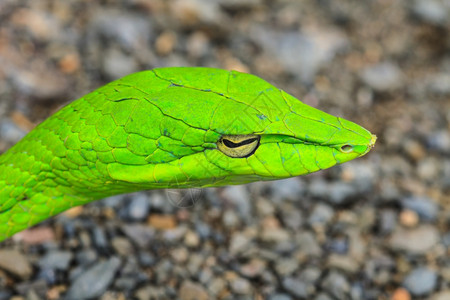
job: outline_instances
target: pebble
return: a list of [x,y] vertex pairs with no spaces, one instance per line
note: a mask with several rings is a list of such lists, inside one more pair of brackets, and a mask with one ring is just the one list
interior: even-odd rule
[[247,189],[244,185],[239,185],[237,186],[232,186],[226,187],[223,191],[221,195],[234,206],[238,214],[242,217],[248,217],[251,213],[252,208],[249,200],[250,196]]
[[357,261],[355,261],[353,257],[342,255],[336,254],[332,254],[328,256],[327,262],[327,266],[330,268],[334,268],[342,271],[349,274],[356,274],[360,269],[360,267]]
[[237,294],[240,295],[251,295],[253,291],[253,289],[251,283],[246,279],[239,277],[231,281],[230,286],[231,284],[231,290]]
[[334,216],[334,212],[332,208],[332,207],[329,206],[321,203],[319,203],[314,206],[313,210],[310,214],[309,219],[308,217],[308,222],[310,226],[321,225],[323,226],[327,224],[331,221]]
[[248,237],[241,233],[236,232],[231,236],[231,240],[229,244],[229,248],[230,254],[235,255],[239,253],[248,249],[251,243],[251,241]]
[[23,254],[16,250],[0,250],[0,268],[22,279],[28,279],[31,275],[33,270],[28,259]]
[[304,282],[298,279],[291,277],[285,277],[282,282],[282,285],[285,290],[295,297],[302,298],[308,298],[308,296],[314,292],[314,288],[313,286],[309,286]]
[[274,55],[284,67],[306,84],[312,83],[314,78],[317,73],[324,65],[332,60],[335,55],[347,47],[348,43],[347,37],[343,32],[330,28],[320,28],[316,27],[304,28],[303,32],[293,31],[284,33],[276,32],[272,29],[261,26],[256,26],[252,29],[251,34],[262,48],[267,50],[274,54]]
[[64,271],[68,269],[69,265],[73,258],[73,253],[68,251],[61,251],[55,250],[57,251],[52,251],[48,252],[45,256],[40,259],[38,263],[41,268],[51,269],[55,269]]
[[445,0],[444,1],[440,0],[415,0],[413,3],[412,10],[414,14],[424,21],[432,24],[439,25],[444,25],[448,20],[450,13],[450,9],[448,5],[449,4],[445,4]]
[[172,215],[162,215],[152,214],[148,219],[148,224],[154,228],[157,229],[165,230],[169,229],[173,229],[177,226],[176,222],[176,218]]
[[180,299],[183,300],[206,300],[210,299],[210,298],[207,292],[203,287],[202,285],[189,281],[184,281],[181,286],[179,291]]
[[419,222],[419,218],[418,214],[414,211],[407,209],[406,210],[402,210],[399,215],[399,219],[401,224],[406,227],[415,227]]
[[140,224],[124,224],[122,228],[125,234],[136,244],[141,248],[145,249],[149,247],[155,237],[155,229],[152,227]]
[[349,298],[350,286],[347,279],[341,274],[337,272],[333,271],[332,271],[323,279],[322,284],[323,288],[331,295],[337,298],[338,299],[345,299]]
[[435,294],[431,297],[431,300],[446,300],[450,299],[450,290],[444,290],[446,291],[442,291]]
[[398,66],[390,62],[384,62],[367,68],[362,72],[361,77],[364,82],[373,89],[378,92],[384,92],[391,91],[397,89],[401,87],[403,83],[403,75]]
[[351,184],[347,183],[336,182],[329,185],[329,189],[328,190],[329,192],[327,200],[328,201],[333,205],[342,205],[350,203],[351,200],[355,200],[355,197],[357,193],[357,190]]
[[77,277],[68,290],[65,299],[71,299],[78,300],[94,298],[102,295],[115,278],[115,275],[121,264],[120,260],[116,257],[113,257],[105,261],[99,262],[85,271]]
[[392,300],[410,300],[411,298],[411,296],[407,289],[401,288],[397,288],[394,292],[391,297]]
[[131,255],[134,251],[132,244],[130,243],[128,239],[121,237],[116,237],[112,239],[111,244],[116,253],[122,256],[126,256],[124,257]]
[[290,296],[286,294],[282,294],[278,293],[273,295],[272,295],[267,299],[270,300],[291,300],[294,299]]
[[275,270],[280,276],[286,276],[290,275],[300,267],[299,263],[296,259],[292,258],[282,258],[276,261]]
[[130,220],[135,221],[143,221],[148,215],[150,208],[150,202],[147,195],[142,193],[139,193],[139,194],[132,198],[128,206],[128,211],[127,215]]
[[406,229],[398,226],[391,236],[389,240],[389,247],[394,250],[404,251],[410,254],[425,254],[434,246],[438,243],[439,239],[439,234],[436,228],[432,226],[428,225],[421,225],[417,227],[410,229]]
[[429,269],[424,267],[420,267],[411,271],[405,278],[403,284],[408,291],[410,291],[413,296],[423,296],[428,294],[434,290],[437,284],[438,277],[435,271]]
[[275,181],[270,184],[271,192],[272,194],[271,201],[277,202],[283,200],[298,201],[305,191],[305,184],[297,176],[292,178],[285,179],[283,180]]

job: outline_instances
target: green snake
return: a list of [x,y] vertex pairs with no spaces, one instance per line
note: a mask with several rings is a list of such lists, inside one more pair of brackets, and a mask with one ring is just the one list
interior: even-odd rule
[[357,124],[328,114],[307,105],[256,76],[235,71],[207,68],[174,67],[149,70],[131,74],[108,84],[67,105],[39,125],[0,157],[0,242],[18,232],[70,208],[109,196],[146,189],[208,187],[241,184],[257,181],[281,179],[311,173],[365,155],[374,145],[376,137]]

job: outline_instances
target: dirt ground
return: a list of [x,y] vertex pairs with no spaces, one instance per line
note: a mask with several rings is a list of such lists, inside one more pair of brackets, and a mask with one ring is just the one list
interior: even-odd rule
[[[105,199],[67,212],[0,244],[0,299],[279,299],[387,299],[398,300],[419,299],[450,300],[450,2],[446,0],[301,1],[287,0],[110,0],[99,1],[0,0],[0,153],[7,150],[35,126],[63,105],[110,81],[136,71],[167,66],[203,66],[237,70],[258,75],[310,105],[360,124],[378,136],[376,147],[365,157],[318,173],[282,181],[203,190],[142,192]],[[187,207],[174,206],[173,196],[195,202]]]

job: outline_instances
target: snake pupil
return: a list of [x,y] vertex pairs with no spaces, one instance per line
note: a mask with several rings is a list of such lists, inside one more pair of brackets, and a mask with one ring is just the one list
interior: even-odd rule
[[235,143],[227,139],[223,139],[223,144],[228,147],[231,148],[236,148],[241,146],[250,144],[257,140],[257,138],[252,138],[248,139],[238,143]]

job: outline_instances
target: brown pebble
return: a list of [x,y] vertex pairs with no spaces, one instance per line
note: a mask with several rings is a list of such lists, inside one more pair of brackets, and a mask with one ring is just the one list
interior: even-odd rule
[[391,300],[410,300],[411,298],[410,294],[409,293],[406,289],[402,288],[397,288],[392,295]]
[[406,227],[415,227],[419,222],[419,218],[418,214],[414,211],[407,209],[405,209],[400,213],[399,218],[401,224]]
[[75,53],[70,53],[68,54],[67,54],[59,60],[59,66],[62,72],[66,73],[67,74],[73,73],[79,69],[80,67],[80,61],[79,56]]
[[37,227],[25,230],[14,235],[13,239],[17,241],[21,241],[26,244],[31,245],[40,244],[48,241],[52,241],[55,240],[55,234],[52,228],[48,227],[40,226],[42,227]]
[[161,55],[166,55],[170,54],[173,50],[177,42],[175,33],[172,31],[168,31],[164,32],[157,38],[155,46],[157,53]]
[[175,217],[171,215],[151,215],[148,219],[148,224],[153,227],[157,229],[171,229],[175,228],[177,224],[176,223]]

